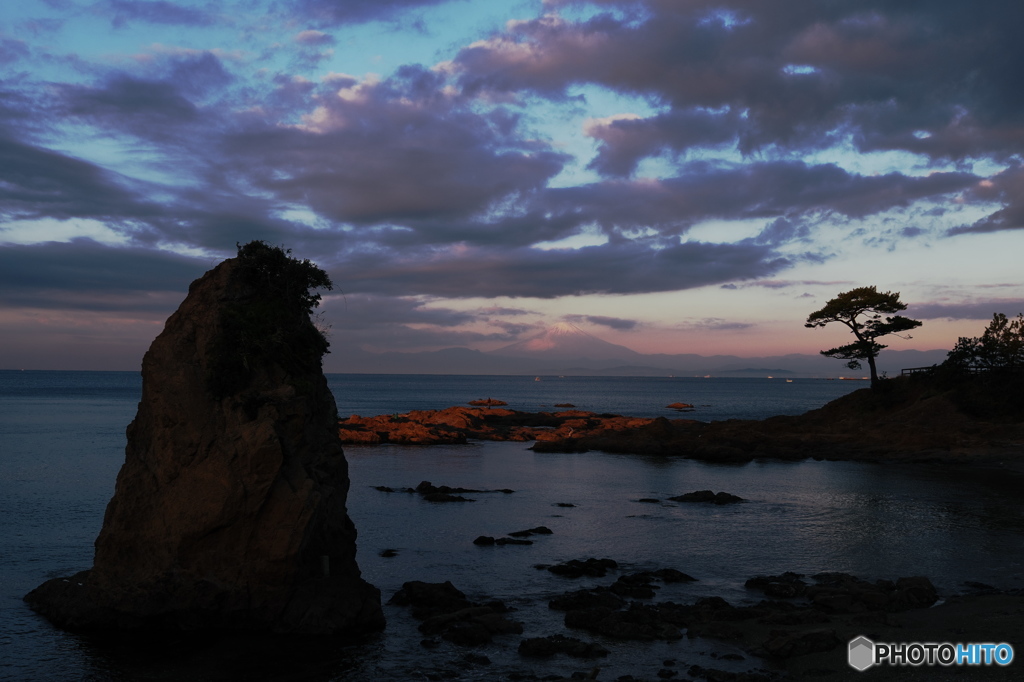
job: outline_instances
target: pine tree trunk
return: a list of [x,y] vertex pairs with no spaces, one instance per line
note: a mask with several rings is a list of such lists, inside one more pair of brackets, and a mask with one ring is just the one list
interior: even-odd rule
[[867,358],[870,371],[870,376],[871,388],[874,389],[878,388],[879,380],[876,368],[875,357],[870,354]]

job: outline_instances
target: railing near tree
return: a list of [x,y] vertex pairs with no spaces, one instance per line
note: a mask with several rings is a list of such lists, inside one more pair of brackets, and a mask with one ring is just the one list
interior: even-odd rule
[[[1005,367],[995,368],[985,367],[970,366],[957,368],[957,371],[962,374],[976,375],[985,374],[992,372],[997,372],[1003,374],[1020,374],[1024,373],[1024,367]],[[939,365],[925,367],[907,368],[901,370],[901,376],[907,376],[933,373],[939,369]]]
[[928,374],[933,373],[937,368],[936,364],[932,366],[909,368],[901,369],[901,376],[906,376],[918,374]]

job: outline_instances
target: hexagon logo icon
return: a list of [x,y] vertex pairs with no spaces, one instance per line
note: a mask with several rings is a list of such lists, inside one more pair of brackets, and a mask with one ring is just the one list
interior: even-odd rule
[[870,640],[863,636],[859,636],[849,642],[848,655],[848,661],[850,666],[859,671],[864,671],[873,665],[874,661],[874,643]]

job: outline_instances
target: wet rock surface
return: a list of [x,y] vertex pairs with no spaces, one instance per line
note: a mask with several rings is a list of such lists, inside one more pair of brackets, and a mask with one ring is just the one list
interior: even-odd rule
[[[510,617],[504,603],[483,599],[472,601],[450,583],[406,583],[390,602],[410,608],[429,649],[441,646],[472,647],[479,660],[462,659],[451,664],[462,670],[477,670],[467,678],[452,667],[427,674],[427,679],[475,679],[540,680],[603,679],[624,682],[679,679],[742,682],[772,682],[825,679],[857,680],[861,674],[846,666],[846,643],[864,631],[884,641],[905,641],[919,637],[903,625],[923,620],[947,627],[971,626],[954,611],[926,607],[938,597],[928,578],[914,577],[870,582],[845,573],[822,573],[810,577],[791,572],[751,577],[745,584],[752,598],[739,605],[714,595],[681,602],[658,600],[656,589],[651,596],[631,597],[618,594],[616,585],[657,587],[687,581],[688,576],[674,567],[620,573],[621,562],[594,559],[568,561],[558,566],[603,566],[605,583],[552,596],[547,607],[562,614],[566,632],[529,632]],[[598,666],[566,676],[538,673],[527,666],[561,659],[599,660]],[[624,651],[635,661],[640,646],[652,652],[641,673],[604,675],[601,667],[612,665]],[[489,666],[495,648],[517,651],[524,667],[520,670],[503,669],[488,677],[481,666]],[[981,584],[971,588],[979,599],[1002,599],[1001,604],[1024,611],[1024,595],[1005,593]],[[670,650],[689,640],[708,644],[681,648],[687,655],[656,659],[656,652]],[[767,593],[779,585],[791,586],[790,596],[758,600],[758,593]],[[901,679],[896,668],[893,676],[882,670],[872,671],[881,679]],[[519,599],[516,607],[524,614],[534,605]],[[952,606],[972,604],[971,597],[952,599]],[[848,598],[841,610],[836,607],[838,597]]]
[[561,653],[577,658],[595,658],[608,656],[609,651],[600,644],[584,642],[578,639],[557,634],[544,637],[540,637],[524,639],[520,644],[518,650],[523,656],[540,657],[549,657]]
[[418,629],[427,636],[438,636],[459,646],[479,646],[489,643],[494,635],[513,634],[523,634],[522,624],[508,618],[509,609],[502,602],[494,600],[484,603],[473,603],[449,581],[442,583],[429,583],[418,581],[411,581],[403,584],[402,588],[390,599],[389,604],[410,607],[414,618],[422,621]]
[[457,406],[441,410],[420,410],[403,414],[366,417],[355,415],[339,421],[339,437],[343,443],[358,444],[379,444],[384,443],[413,445],[466,443],[469,439],[507,441],[574,442],[585,436],[593,436],[641,429],[659,421],[651,418],[635,418],[570,409],[552,412],[529,413],[502,408],[468,407]]
[[473,540],[473,544],[480,546],[527,545],[533,545],[533,540],[526,539],[535,535],[552,535],[553,531],[545,526],[539,526],[530,529],[508,533],[508,537],[496,538],[492,536],[479,536]]
[[494,493],[511,494],[515,491],[508,489],[499,489],[495,490],[462,488],[443,485],[435,486],[429,481],[423,481],[414,488],[409,487],[401,488],[380,485],[373,488],[379,491],[387,493],[394,493],[398,492],[414,494],[419,494],[424,501],[433,502],[474,502],[476,499],[464,497],[463,494],[470,493]]
[[125,459],[98,538],[93,567],[72,577],[49,580],[24,598],[31,607],[66,629],[195,630],[265,631],[310,634],[365,633],[384,627],[379,592],[362,579],[356,561],[356,530],[345,509],[349,482],[346,461],[336,434],[337,410],[319,363],[327,343],[293,298],[307,293],[305,278],[293,283],[287,263],[283,269],[241,257],[227,260],[191,284],[188,295],[147,351],[142,364],[142,396],[136,417],[128,427]]
[[569,578],[578,578],[583,576],[598,577],[604,577],[609,570],[618,569],[618,562],[607,558],[597,559],[592,557],[582,560],[575,559],[551,566],[542,566],[553,574]]

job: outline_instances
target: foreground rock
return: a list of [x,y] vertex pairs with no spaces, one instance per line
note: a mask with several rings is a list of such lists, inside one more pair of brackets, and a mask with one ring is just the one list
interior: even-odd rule
[[684,637],[705,637],[729,641],[741,645],[755,655],[780,662],[817,653],[835,651],[844,641],[849,627],[898,626],[891,614],[928,608],[939,598],[927,577],[908,577],[893,581],[881,580],[871,583],[843,573],[824,573],[813,576],[813,585],[798,574],[786,573],[779,576],[757,576],[747,581],[746,587],[783,599],[765,600],[750,606],[735,606],[718,596],[700,598],[690,605],[667,602],[640,603],[655,596],[653,581],[675,582],[692,581],[691,577],[672,568],[620,576],[612,585],[568,592],[549,601],[549,608],[565,612],[565,626],[614,639],[639,641],[676,640]]
[[405,582],[388,603],[410,607],[414,618],[422,621],[419,630],[427,636],[440,636],[444,639],[460,646],[479,646],[489,643],[494,635],[507,634],[523,634],[522,624],[507,618],[508,608],[500,601],[473,603],[449,581],[442,583],[428,583],[420,581]]
[[319,363],[327,344],[304,312],[302,296],[308,296],[305,265],[256,242],[256,249],[224,262],[193,283],[186,298],[144,356],[142,397],[136,418],[128,428],[126,454],[96,545],[93,568],[68,578],[51,579],[25,597],[30,606],[61,627],[72,629],[223,629],[318,634],[363,633],[384,627],[379,592],[361,578],[356,561],[356,530],[346,511],[347,466],[336,432],[336,408]]

